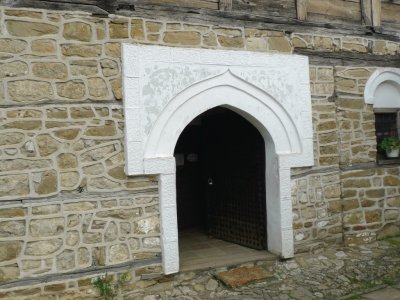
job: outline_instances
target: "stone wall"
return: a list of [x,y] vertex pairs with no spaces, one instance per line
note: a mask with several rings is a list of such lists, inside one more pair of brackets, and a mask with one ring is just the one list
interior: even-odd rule
[[[131,261],[160,268],[159,222],[157,177],[127,177],[124,173],[123,134],[124,118],[122,109],[120,43],[142,43],[172,46],[239,49],[254,51],[294,53],[300,52],[395,57],[400,55],[400,42],[368,37],[355,37],[320,31],[316,34],[262,29],[250,27],[229,27],[221,25],[187,23],[175,20],[155,20],[114,16],[99,18],[86,13],[61,12],[29,9],[9,9],[3,6],[0,10],[0,211],[0,282],[4,291],[30,284],[26,280],[34,276],[38,281],[39,295],[47,290],[39,281],[60,280],[62,273],[93,271],[95,275],[112,266],[130,266]],[[310,68],[313,116],[315,167],[292,170],[292,193],[296,251],[305,251],[345,240],[350,244],[359,240],[371,240],[382,234],[398,232],[399,217],[399,166],[384,168],[375,166],[376,146],[373,111],[363,101],[363,92],[367,78],[378,66],[362,67],[327,59],[313,62]],[[69,288],[76,292],[80,287],[76,280]],[[65,285],[61,289],[67,291],[69,287]],[[140,279],[136,274],[133,281]]]

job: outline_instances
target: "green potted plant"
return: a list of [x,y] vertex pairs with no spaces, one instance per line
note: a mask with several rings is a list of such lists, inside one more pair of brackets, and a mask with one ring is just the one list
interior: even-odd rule
[[400,139],[396,137],[385,137],[381,142],[379,145],[379,148],[386,152],[386,156],[389,158],[399,157],[400,143]]

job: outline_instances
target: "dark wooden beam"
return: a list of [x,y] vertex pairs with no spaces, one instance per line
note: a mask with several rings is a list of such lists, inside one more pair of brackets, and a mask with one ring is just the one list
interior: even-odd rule
[[232,10],[232,0],[219,0],[219,10],[227,11]]
[[381,25],[381,0],[371,0],[372,2],[372,24],[374,28],[378,31],[380,31]]
[[371,0],[361,0],[361,6],[362,20],[364,25],[370,26],[374,25],[372,23],[372,4]]
[[294,53],[304,55],[309,57],[310,64],[322,65],[341,66],[352,66],[375,67],[389,67],[400,68],[400,57],[393,55],[376,55],[365,53],[333,52],[320,52],[308,49],[295,49]]
[[297,18],[298,20],[302,20],[303,21],[307,19],[307,0],[296,0],[296,4]]

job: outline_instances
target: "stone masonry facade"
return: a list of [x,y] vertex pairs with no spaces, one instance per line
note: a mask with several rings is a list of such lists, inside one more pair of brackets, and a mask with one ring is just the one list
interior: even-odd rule
[[[287,53],[303,50],[329,53],[370,54],[388,57],[400,56],[400,42],[381,39],[333,34],[315,34],[184,22],[173,20],[155,20],[111,15],[106,18],[95,17],[87,13],[53,11],[0,7],[0,16],[0,292],[0,298],[29,299],[79,291],[83,288],[93,294],[87,279],[104,273],[106,269],[115,266],[127,269],[132,262],[138,264],[130,267],[132,281],[139,288],[141,275],[161,272],[158,180],[156,176],[127,177],[124,172],[123,113],[121,83],[121,43],[130,43]],[[366,242],[400,232],[400,169],[398,165],[376,166],[375,118],[372,108],[364,103],[363,94],[367,79],[379,67],[372,65],[367,67],[313,63],[310,67],[310,81],[312,97],[315,167],[292,170],[293,225],[296,252],[308,251],[331,244]],[[91,270],[67,281],[57,276]],[[26,280],[34,277],[39,279],[33,283]]]

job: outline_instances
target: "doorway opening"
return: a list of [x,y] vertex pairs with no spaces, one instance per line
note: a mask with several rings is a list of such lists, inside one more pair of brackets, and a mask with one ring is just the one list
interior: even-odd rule
[[177,208],[181,270],[223,265],[258,259],[265,259],[269,254],[265,251],[258,251],[267,249],[265,173],[265,152],[264,139],[255,127],[240,115],[221,106],[207,111],[196,118],[186,127],[180,136],[175,148],[177,201]]

